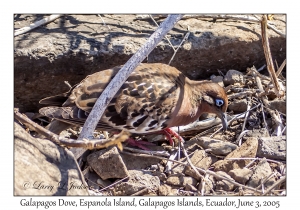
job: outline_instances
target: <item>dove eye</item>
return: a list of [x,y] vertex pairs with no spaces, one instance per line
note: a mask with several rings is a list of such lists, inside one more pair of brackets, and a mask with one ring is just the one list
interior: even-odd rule
[[216,106],[221,107],[224,103],[225,102],[221,99],[216,99],[215,102]]

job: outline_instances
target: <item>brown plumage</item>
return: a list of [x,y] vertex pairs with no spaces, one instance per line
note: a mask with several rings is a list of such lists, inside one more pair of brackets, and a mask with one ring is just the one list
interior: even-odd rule
[[[98,128],[105,130],[120,130],[125,129],[132,133],[147,133],[159,131],[170,127],[184,125],[195,121],[203,112],[214,113],[222,119],[223,127],[225,130],[227,125],[225,112],[228,104],[228,100],[224,89],[216,83],[205,81],[192,81],[175,68],[164,64],[156,63],[147,64],[143,62],[134,70],[111,101],[98,124]],[[120,66],[114,68],[95,73],[88,76],[77,85],[71,88],[69,92],[40,100],[41,104],[53,105],[40,109],[41,114],[70,124],[82,126],[97,99],[110,81],[121,68]]]

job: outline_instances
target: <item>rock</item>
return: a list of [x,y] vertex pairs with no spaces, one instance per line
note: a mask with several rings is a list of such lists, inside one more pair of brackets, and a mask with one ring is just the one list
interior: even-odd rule
[[226,160],[229,158],[237,158],[248,157],[246,158],[256,157],[256,154],[258,146],[258,139],[253,137],[248,139],[247,139],[240,147],[232,152],[226,156],[224,160],[220,160],[213,164],[212,166],[214,166],[214,171],[223,171],[228,172],[231,170],[245,167],[251,160]]
[[190,184],[186,184],[185,186],[185,190],[188,191],[197,192],[197,188],[194,186]]
[[237,147],[235,144],[229,142],[225,142],[220,140],[212,139],[208,137],[199,137],[195,142],[203,148],[205,149],[209,149],[213,154],[220,155],[227,155],[234,150],[238,148]]
[[228,174],[229,175],[236,181],[239,183],[244,184],[247,182],[252,175],[253,173],[250,169],[246,168],[242,168],[244,169],[234,169],[229,171]]
[[163,184],[159,186],[158,191],[158,195],[163,196],[172,195],[176,195],[176,191],[177,191],[176,189],[172,189],[172,187],[166,184]]
[[[233,184],[226,180],[218,178],[219,177],[215,177],[217,181],[216,182],[216,190],[232,191],[234,188],[234,184]],[[233,181],[234,181],[228,174],[222,171],[215,172],[218,174],[218,175],[226,177]]]
[[127,195],[131,195],[145,189],[149,189],[147,190],[150,191],[154,192],[158,191],[158,187],[160,186],[160,181],[158,177],[156,176],[152,176],[150,172],[149,171],[141,170],[129,170],[129,180],[116,185],[114,189],[113,190],[112,194],[116,196]]
[[174,174],[172,175],[171,175],[167,178],[166,183],[167,184],[176,186],[180,186],[183,187],[187,185],[185,184],[190,184],[196,186],[197,182],[197,180],[191,177],[184,176],[183,174]]
[[243,137],[243,138],[252,137],[257,137],[255,138],[263,137],[267,137],[269,136],[268,132],[266,128],[260,128],[262,129],[257,129],[249,130]]
[[286,136],[282,136],[276,137],[278,136],[274,136],[270,137],[263,137],[259,138],[258,143],[257,157],[263,157],[271,159],[280,160],[286,160]]
[[247,101],[246,99],[242,99],[240,100],[236,100],[232,102],[228,105],[228,109],[235,112],[235,113],[239,113],[247,111]]
[[[201,193],[202,189],[203,187],[203,193],[205,194],[210,192],[212,188],[213,189],[214,189],[215,181],[214,177],[211,175],[209,175],[205,182],[202,180],[201,180],[199,185],[198,187],[198,191],[200,191]],[[204,188],[203,186],[204,184]]]
[[[194,166],[197,167],[204,169],[208,169],[212,163],[212,158],[206,155],[205,151],[201,150],[196,150],[195,152],[190,159]],[[185,174],[194,178],[198,180],[202,177],[198,177],[198,176],[194,170],[189,166],[186,166],[184,172]]]
[[184,145],[185,149],[190,152],[193,152],[198,149],[203,149],[198,143],[198,139],[194,138],[193,139],[189,139],[191,140],[185,142]]
[[218,83],[221,87],[224,87],[223,78],[223,76],[215,76],[211,77],[212,82]]
[[[170,171],[167,171],[167,173],[175,174],[182,173],[183,173],[183,172],[185,168],[186,167],[182,164],[177,163],[173,163]],[[186,162],[186,158],[184,157],[180,159],[180,162]]]
[[152,172],[153,177],[154,176],[157,176],[160,180],[161,181],[163,182],[167,180],[167,177],[165,173],[159,171],[156,171]]
[[104,180],[111,178],[124,178],[128,176],[129,175],[126,167],[119,153],[117,148],[115,146],[110,148],[109,148],[98,151],[91,154],[87,157],[87,160],[89,164],[96,173]]
[[102,180],[100,177],[99,179],[99,175],[94,172],[89,171],[85,176],[86,179],[88,184],[91,189],[100,190],[98,189],[104,188],[112,184],[113,183],[109,180]]
[[[162,161],[161,160],[156,158],[143,157],[139,157],[127,154],[122,153],[120,154],[121,156],[123,161],[126,166],[127,170],[134,170],[145,169],[145,168],[155,164],[157,164]],[[163,148],[161,147],[159,147],[162,152]]]
[[269,101],[269,105],[271,109],[275,110],[279,110],[278,111],[283,113],[286,114],[286,102],[280,99],[276,98],[275,100],[271,101]]
[[[248,186],[255,188],[259,186],[261,184],[261,180],[266,178],[272,174],[272,172],[271,168],[269,164],[266,160],[267,159],[262,159],[258,164],[256,168],[254,170],[253,174],[250,179],[247,185]],[[264,183],[265,189],[269,187],[274,184],[275,180],[275,177],[270,178],[268,181]]]
[[229,85],[237,83],[244,84],[245,81],[243,73],[240,72],[236,70],[228,70],[225,76],[223,81],[225,85]]
[[18,124],[14,122],[14,195],[18,196],[20,195],[24,196],[44,195],[42,196],[56,195],[60,196],[67,195],[89,195],[88,190],[88,186],[72,153],[67,149],[57,145],[48,140],[35,138],[29,134]]

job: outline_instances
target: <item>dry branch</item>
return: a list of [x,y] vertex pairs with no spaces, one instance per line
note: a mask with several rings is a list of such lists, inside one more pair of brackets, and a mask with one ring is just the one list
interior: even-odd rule
[[14,36],[19,36],[17,35],[23,34],[29,31],[42,25],[50,22],[58,18],[63,15],[50,15],[49,17],[43,18],[43,19],[31,24],[30,25],[14,31]]
[[286,64],[286,58],[278,69],[276,73],[276,76],[279,76]]
[[262,40],[264,52],[266,59],[267,64],[267,68],[269,72],[271,79],[272,82],[274,86],[275,92],[277,96],[278,97],[282,97],[284,94],[283,90],[281,90],[281,88],[278,82],[277,76],[275,72],[274,65],[272,59],[269,43],[267,31],[267,19],[266,15],[263,15],[261,23],[262,36]]
[[17,109],[14,109],[14,117],[20,122],[32,130],[33,130],[43,135],[49,140],[61,146],[83,148],[91,150],[93,149],[108,148],[106,147],[113,145],[117,145],[122,151],[122,147],[121,143],[128,139],[129,135],[126,131],[123,131],[113,139],[93,139],[92,141],[87,139],[79,140],[77,140],[69,139],[61,137],[54,133],[48,130],[34,122],[25,115],[20,113]]
[[[117,92],[129,76],[133,70],[137,67],[137,65],[143,61],[147,56],[157,45],[162,39],[173,27],[176,23],[183,15],[169,15],[166,19],[149,38],[145,44],[132,56],[120,70],[108,85],[97,100],[84,125],[80,134],[79,139],[88,138],[92,133],[95,130],[96,126],[104,112],[107,106],[113,97]],[[78,158],[86,151],[82,150],[77,150],[73,152],[76,158]]]

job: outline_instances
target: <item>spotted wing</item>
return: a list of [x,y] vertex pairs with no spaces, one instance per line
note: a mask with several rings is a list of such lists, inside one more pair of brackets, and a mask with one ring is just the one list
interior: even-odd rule
[[[133,133],[145,133],[160,130],[167,127],[168,121],[183,93],[184,77],[178,70],[169,66],[162,64],[140,64],[128,78],[114,97],[108,106],[99,123],[97,126],[104,129],[110,127],[116,129],[126,129]],[[121,67],[111,69],[96,73],[87,77],[76,87],[73,90],[69,97],[63,105],[65,107],[72,107],[68,114],[58,113],[53,117],[57,119],[64,115],[62,120],[69,123],[82,124],[98,98],[111,80]],[[77,111],[74,106],[78,108]]]

